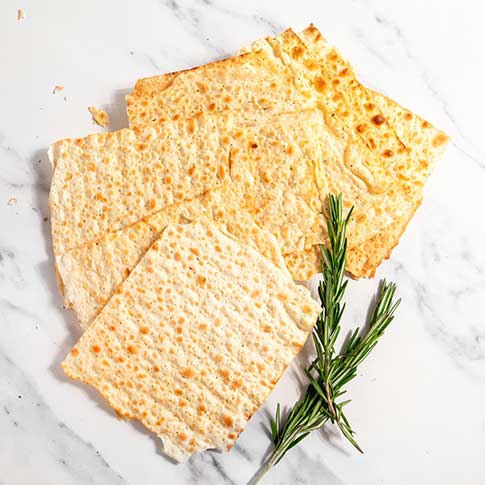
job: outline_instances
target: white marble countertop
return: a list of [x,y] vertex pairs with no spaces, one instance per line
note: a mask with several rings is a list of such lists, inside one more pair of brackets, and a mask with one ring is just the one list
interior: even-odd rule
[[[122,98],[137,78],[196,65],[228,55],[255,38],[278,32],[290,25],[299,30],[312,21],[353,63],[362,79],[434,122],[453,136],[451,145],[429,181],[424,202],[389,261],[382,264],[377,276],[396,280],[403,301],[395,322],[350,388],[353,401],[348,412],[366,454],[360,456],[332,430],[311,435],[268,475],[265,484],[476,485],[485,483],[485,198],[484,101],[485,71],[485,8],[477,0],[392,1],[265,1],[182,0],[108,1],[25,0],[0,4],[0,484],[245,484],[257,469],[270,444],[263,428],[278,399],[289,405],[298,393],[298,364],[292,367],[262,410],[254,417],[231,454],[205,452],[183,465],[174,465],[160,454],[158,442],[139,426],[119,421],[95,393],[64,378],[57,365],[80,335],[72,313],[63,309],[53,274],[47,203],[50,174],[45,148],[54,140],[103,130],[92,124],[87,106],[104,106],[113,117],[113,130],[127,125]],[[354,323],[364,315],[369,296],[377,286],[377,279],[351,283],[348,316]],[[17,21],[17,7],[25,10],[25,20]],[[64,91],[53,94],[55,84],[64,85]]]

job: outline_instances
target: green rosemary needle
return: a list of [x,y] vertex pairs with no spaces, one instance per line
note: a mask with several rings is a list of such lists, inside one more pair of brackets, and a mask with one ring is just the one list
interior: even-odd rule
[[357,326],[339,352],[334,349],[341,330],[340,324],[345,305],[342,301],[348,283],[344,278],[347,248],[346,229],[352,213],[352,209],[343,218],[343,203],[341,194],[338,196],[330,195],[329,199],[327,224],[329,239],[329,247],[320,246],[321,252],[321,269],[323,277],[319,287],[319,293],[322,309],[312,333],[316,357],[305,371],[309,380],[309,384],[303,397],[293,406],[283,423],[279,403],[276,410],[275,420],[271,422],[271,431],[274,449],[259,472],[252,480],[253,484],[258,483],[267,471],[281,460],[287,452],[313,431],[321,428],[329,420],[337,425],[352,445],[362,452],[354,437],[354,432],[343,410],[350,400],[339,400],[345,392],[344,386],[357,375],[357,368],[373,349],[387,327],[392,321],[400,300],[394,301],[396,287],[394,283],[381,282],[377,298],[370,315],[368,328],[362,331]]

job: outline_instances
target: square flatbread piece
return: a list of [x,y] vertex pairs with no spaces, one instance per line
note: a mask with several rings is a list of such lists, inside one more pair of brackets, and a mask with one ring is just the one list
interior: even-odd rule
[[67,375],[96,387],[120,416],[139,420],[162,439],[165,453],[177,461],[185,461],[192,453],[211,448],[230,449],[252,415],[262,404],[305,341],[320,310],[307,289],[296,285],[288,272],[279,268],[255,251],[223,233],[209,219],[201,218],[191,224],[169,226],[118,290],[82,337],[62,364]]

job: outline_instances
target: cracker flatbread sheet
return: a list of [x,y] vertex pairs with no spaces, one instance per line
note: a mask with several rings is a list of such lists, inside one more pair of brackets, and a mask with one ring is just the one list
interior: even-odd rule
[[282,65],[277,58],[263,51],[248,53],[188,70],[142,79],[137,82],[133,92],[127,96],[127,111],[131,129],[139,130],[147,125],[158,124],[175,119],[184,119],[201,112],[212,113],[231,111],[234,118],[244,121],[258,121],[267,119],[268,114],[291,112],[313,108],[315,104],[312,90],[304,87],[288,68]]
[[50,156],[54,169],[50,194],[51,219],[54,251],[58,254],[95,239],[108,231],[118,230],[177,202],[192,198],[212,188],[223,185],[228,181],[230,141],[224,134],[231,120],[225,117],[200,116],[181,121],[165,123],[162,129],[158,126],[148,127],[138,136],[131,130],[125,129],[111,133],[91,135],[82,139],[69,139],[60,141],[51,146]]
[[295,285],[290,276],[251,248],[224,234],[212,223],[203,218],[191,224],[168,226],[159,241],[155,243],[75,346],[61,365],[68,376],[94,386],[121,417],[136,419],[162,439],[165,453],[177,461],[184,461],[193,453],[211,448],[230,449],[252,415],[262,404],[305,341],[320,310],[307,289]]
[[[410,157],[414,157],[418,166],[419,164],[429,172],[439,158],[443,155],[448,139],[447,135],[429,123],[381,93],[369,89],[360,84],[350,64],[342,58],[335,48],[327,43],[319,31],[312,24],[298,35],[311,51],[316,61],[330,70],[334,75],[332,83],[338,80],[339,84],[349,86],[354,98],[362,102],[368,113],[368,121],[355,127],[365,135],[369,146],[375,146],[375,128],[388,125],[406,147]],[[358,278],[364,276],[371,277],[383,259],[389,258],[392,250],[398,243],[401,236],[421,201],[420,198],[415,206],[385,229],[360,245],[349,249],[347,268],[351,275]],[[304,279],[319,271],[318,251],[314,250],[308,250],[290,255],[285,258],[293,274],[297,274]]]
[[436,161],[442,157],[449,138],[446,134],[416,114],[405,108],[383,94],[365,87],[359,82],[355,73],[350,65],[333,46],[329,45],[313,23],[298,35],[310,50],[316,61],[332,71],[336,79],[340,79],[340,85],[344,85],[350,89],[354,99],[361,101],[368,112],[369,119],[363,131],[369,144],[373,145],[371,139],[372,133],[369,128],[387,126],[391,127],[400,140],[411,153],[411,157],[420,159],[423,165],[427,165],[428,175]]

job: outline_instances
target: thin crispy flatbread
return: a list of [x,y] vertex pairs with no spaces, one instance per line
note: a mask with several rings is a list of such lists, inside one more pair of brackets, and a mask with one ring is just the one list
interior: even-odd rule
[[241,121],[256,121],[267,120],[268,116],[314,108],[315,104],[312,90],[303,88],[289,68],[283,66],[277,58],[263,51],[257,51],[211,63],[188,70],[138,80],[134,89],[126,98],[130,127],[136,130],[141,130],[148,125],[159,124],[169,120],[188,118],[202,112],[207,113],[231,112],[234,119]]
[[205,218],[190,224],[168,226],[159,241],[154,244],[82,337],[61,365],[68,376],[94,386],[122,418],[137,419],[162,439],[165,453],[177,461],[184,461],[193,453],[211,448],[230,449],[252,415],[262,404],[305,341],[320,310],[307,289],[295,285],[290,275],[252,249],[225,235]]
[[[333,72],[334,76],[332,83],[338,80],[339,84],[348,86],[355,100],[363,104],[368,113],[368,120],[355,128],[363,133],[369,145],[377,147],[374,136],[375,128],[384,125],[384,128],[390,127],[404,145],[411,156],[429,172],[439,158],[443,155],[448,139],[447,135],[414,113],[404,108],[394,101],[380,93],[369,89],[360,84],[350,64],[344,60],[335,48],[327,43],[319,31],[311,25],[298,35],[311,51],[316,61]],[[347,264],[347,269],[353,277],[372,277],[382,260],[390,257],[391,251],[398,243],[401,236],[421,201],[419,199],[414,207],[376,235],[358,246],[350,248]],[[306,279],[319,271],[318,249],[293,253],[285,258],[293,274],[299,275],[301,279]]]
[[106,232],[118,230],[177,202],[189,199],[228,182],[230,143],[223,131],[231,121],[223,117],[200,116],[186,120],[164,124],[163,129],[158,126],[148,127],[138,136],[131,130],[125,129],[111,133],[90,135],[86,138],[62,140],[52,145],[49,153],[54,169],[50,193],[51,220],[54,252],[59,254],[93,240]]

